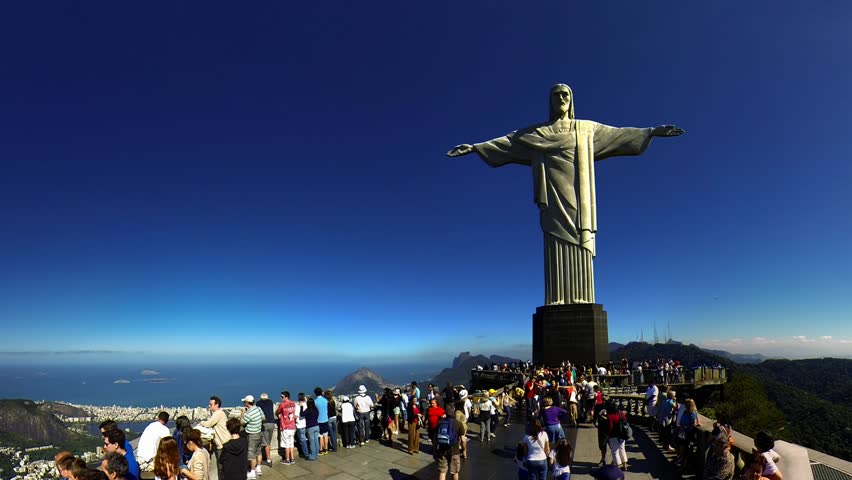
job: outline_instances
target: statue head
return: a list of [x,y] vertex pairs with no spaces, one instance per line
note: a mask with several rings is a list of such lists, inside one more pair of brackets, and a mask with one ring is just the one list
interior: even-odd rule
[[550,92],[550,115],[549,117],[551,121],[566,116],[571,119],[575,119],[574,108],[573,93],[571,89],[568,85],[560,83],[553,86]]

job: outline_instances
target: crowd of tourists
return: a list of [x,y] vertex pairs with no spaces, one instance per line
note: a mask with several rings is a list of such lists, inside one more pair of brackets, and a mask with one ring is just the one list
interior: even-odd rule
[[[185,415],[174,419],[174,432],[168,428],[169,414],[163,410],[144,430],[135,450],[115,422],[108,420],[101,423],[104,456],[97,471],[65,451],[56,456],[56,467],[61,478],[71,480],[139,480],[144,476],[158,480],[257,480],[272,463],[272,449],[274,444],[284,466],[294,465],[298,461],[310,462],[343,449],[363,447],[372,440],[402,448],[409,454],[431,453],[437,465],[439,480],[457,479],[471,440],[487,446],[514,421],[525,423],[525,433],[517,444],[515,461],[519,480],[569,479],[574,449],[564,430],[585,424],[596,429],[601,458],[591,475],[599,479],[622,479],[629,467],[625,444],[633,437],[627,414],[616,401],[607,398],[597,380],[608,371],[607,366],[578,367],[567,362],[557,368],[538,368],[529,364],[491,365],[489,369],[522,373],[525,382],[498,389],[468,391],[464,385],[448,384],[442,389],[432,383],[421,389],[416,382],[372,396],[362,384],[356,394],[334,397],[331,391],[317,387],[312,394],[283,392],[277,405],[263,392],[257,400],[250,394],[241,399],[243,407],[226,415],[219,396],[209,397],[210,417],[194,426]],[[663,448],[678,454],[677,463],[686,471],[695,455],[701,426],[694,400],[679,397],[667,384],[658,385],[654,376],[645,394],[645,410],[652,423],[650,429],[658,431]],[[731,452],[731,426],[722,418],[714,424],[705,458],[702,480],[733,479],[736,463]],[[742,459],[739,478],[781,480],[779,460],[770,435],[763,431],[755,440],[755,456]],[[478,433],[469,432],[468,425],[478,425]]]

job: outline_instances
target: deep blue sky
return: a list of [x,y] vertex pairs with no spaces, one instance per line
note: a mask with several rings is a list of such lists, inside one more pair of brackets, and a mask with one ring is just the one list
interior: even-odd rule
[[[263,352],[268,359],[349,358],[371,362],[472,352],[529,354],[531,315],[543,301],[542,240],[527,167],[490,168],[475,156],[450,159],[443,154],[455,144],[486,140],[546,119],[548,89],[557,81],[573,85],[577,116],[621,127],[675,123],[688,131],[682,138],[654,140],[642,157],[613,158],[597,165],[598,224],[597,299],[607,309],[612,342],[665,336],[735,351],[797,356],[852,355],[852,237],[850,61],[852,6],[849,2],[550,2],[527,8],[516,2],[412,2],[266,2],[248,5],[172,2],[140,6],[117,2],[14,2],[0,11],[0,316],[3,352],[118,351],[108,359],[234,353],[242,359]],[[45,358],[44,354],[5,354],[3,360]],[[102,355],[67,355],[47,358],[84,359]]]

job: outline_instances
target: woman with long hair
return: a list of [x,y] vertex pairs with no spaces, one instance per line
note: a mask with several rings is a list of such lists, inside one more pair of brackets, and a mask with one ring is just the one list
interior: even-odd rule
[[306,459],[309,460],[317,460],[319,452],[319,421],[318,423],[319,412],[314,399],[309,397],[307,399],[307,406],[303,413],[306,424],[306,433],[309,452]]
[[548,467],[547,460],[550,453],[550,447],[547,435],[539,419],[534,419],[530,425],[529,434],[524,436],[523,440],[527,447],[527,454],[525,460],[525,464],[530,480],[546,480]]
[[327,449],[333,452],[337,452],[338,442],[338,435],[337,422],[338,418],[337,413],[337,406],[333,396],[332,390],[327,390],[322,394],[328,403],[328,422],[329,444],[327,445]]
[[155,480],[180,480],[180,456],[177,443],[174,437],[165,437],[160,440],[154,459],[154,471]]
[[678,434],[679,444],[678,448],[679,456],[679,462],[683,469],[687,469],[687,464],[689,457],[688,453],[690,449],[690,444],[693,440],[695,429],[700,426],[696,404],[691,398],[684,400],[685,409],[678,424]]

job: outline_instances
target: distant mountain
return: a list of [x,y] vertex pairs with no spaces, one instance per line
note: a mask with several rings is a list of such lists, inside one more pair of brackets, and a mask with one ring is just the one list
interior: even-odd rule
[[9,443],[41,445],[58,444],[71,440],[76,434],[67,428],[53,413],[49,404],[38,404],[28,399],[2,399],[0,403],[0,434]]
[[760,354],[736,354],[722,350],[703,349],[706,351],[719,356],[727,358],[737,363],[745,364],[758,363],[770,358]]
[[364,385],[369,393],[373,394],[382,392],[385,387],[396,387],[392,383],[375,372],[365,367],[363,367],[341,379],[335,386],[334,391],[335,395],[349,394],[357,392],[360,385]]
[[514,358],[495,355],[488,357],[481,355],[473,355],[469,352],[461,352],[453,361],[451,368],[446,368],[430,380],[431,383],[442,388],[449,382],[455,385],[464,384],[468,384],[471,378],[470,371],[479,365],[487,368],[493,363],[499,364],[519,362],[520,360]]
[[651,360],[659,358],[668,358],[678,360],[687,367],[720,364],[728,368],[734,365],[733,361],[706,351],[692,344],[684,345],[679,343],[651,344],[644,342],[631,342],[623,347],[610,352],[610,359],[616,361],[626,358],[630,360]]
[[625,346],[626,345],[615,342],[609,342],[608,349],[609,353],[615,350],[617,350]]
[[60,402],[48,401],[43,403],[46,409],[55,414],[64,416],[65,417],[87,417],[91,416],[90,412],[71,405]]

